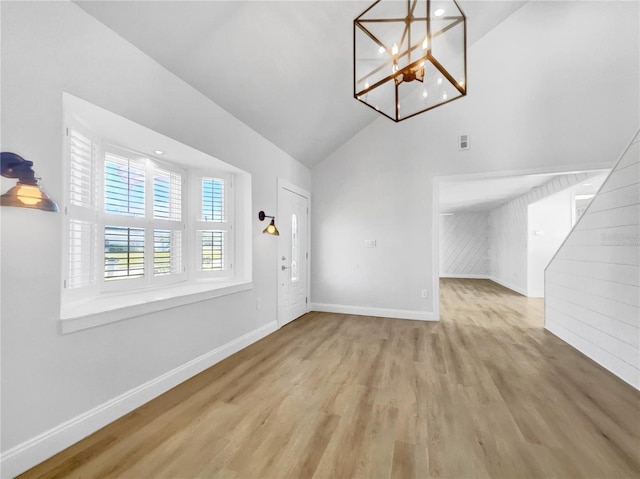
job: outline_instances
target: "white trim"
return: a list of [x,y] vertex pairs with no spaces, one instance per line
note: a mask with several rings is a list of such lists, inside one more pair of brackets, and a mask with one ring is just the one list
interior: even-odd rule
[[485,274],[440,274],[440,278],[449,278],[470,279],[491,279],[489,275]]
[[432,181],[432,199],[433,201],[432,216],[432,288],[433,292],[431,301],[434,318],[440,319],[440,289],[439,285],[440,259],[440,222],[439,207],[440,203],[439,192],[439,177],[434,177]]
[[405,310],[367,307],[344,305],[321,303],[310,303],[310,310],[315,311],[335,313],[379,317],[425,321],[438,321],[439,319],[433,312],[412,310]]
[[504,281],[492,276],[491,275],[488,279],[498,284],[518,293],[526,297],[528,297],[527,292],[526,290],[520,287]]
[[136,292],[105,294],[98,299],[93,298],[89,301],[74,303],[64,306],[59,322],[61,334],[65,334],[147,314],[211,299],[252,289],[254,284],[250,281],[203,282],[189,283],[183,285],[173,284],[163,288],[145,289]]
[[311,196],[309,192],[298,186],[288,181],[278,177],[277,180],[278,188],[284,188],[294,193],[307,198],[309,200]]
[[273,321],[194,359],[158,377],[128,391],[33,438],[26,441],[2,453],[0,457],[0,469],[2,479],[7,479],[22,473],[79,441],[96,431],[226,358],[277,330],[277,322]]

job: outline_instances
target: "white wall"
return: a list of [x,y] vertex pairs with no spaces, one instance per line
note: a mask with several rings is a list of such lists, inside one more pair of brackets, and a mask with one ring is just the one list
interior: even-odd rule
[[[2,2],[2,91],[2,151],[13,151],[35,162],[36,175],[43,177],[43,187],[54,200],[62,198],[63,117],[62,92],[66,91],[252,173],[253,189],[253,290],[65,335],[59,334],[57,321],[60,309],[62,217],[58,214],[14,208],[2,208],[1,356],[3,477],[12,475],[39,458],[37,448],[48,441],[62,445],[86,424],[100,426],[98,419],[78,416],[107,403],[115,413],[125,412],[123,403],[108,403],[131,391],[144,398],[139,388],[160,377],[168,384],[166,374],[181,368],[183,375],[202,366],[197,360],[240,338],[246,340],[273,330],[276,318],[276,240],[260,233],[264,227],[257,219],[257,211],[273,212],[276,208],[277,176],[310,190],[310,171],[108,29],[70,2]],[[74,418],[79,420],[63,430],[59,427]],[[262,309],[256,310],[256,299],[262,299]]]
[[[388,309],[414,317],[418,313],[434,317],[434,293],[426,301],[419,296],[424,288],[433,293],[435,270],[434,246],[433,177],[485,172],[582,169],[585,165],[612,166],[612,152],[620,151],[639,123],[639,34],[637,2],[529,2],[469,49],[469,96],[396,125],[382,116],[313,169],[312,232],[312,301],[317,309],[331,304],[359,308],[365,305],[381,311]],[[468,132],[474,141],[470,151],[457,151],[457,135]],[[379,248],[364,249],[364,239],[378,239]],[[594,31],[607,32],[594,41]]]
[[526,194],[519,197],[492,211],[489,217],[489,251],[490,279],[524,295],[528,295],[528,265],[529,261],[528,208],[530,204],[534,203],[587,180],[598,173],[580,173],[559,176],[538,187]]
[[540,298],[544,297],[544,270],[572,228],[572,194],[570,190],[565,190],[546,198],[528,205],[528,264],[527,273],[528,277],[527,288],[527,296]]
[[635,141],[611,173],[546,270],[545,327],[552,332],[636,388],[640,390],[640,141],[637,135]]
[[487,278],[489,273],[488,244],[488,213],[458,213],[451,215],[440,215],[440,245],[439,249],[440,257],[439,269],[440,277],[475,278]]

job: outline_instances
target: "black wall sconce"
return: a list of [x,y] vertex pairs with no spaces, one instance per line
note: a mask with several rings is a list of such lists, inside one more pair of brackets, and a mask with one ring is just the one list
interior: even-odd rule
[[46,211],[57,212],[59,211],[58,205],[48,197],[48,195],[42,191],[38,185],[38,181],[35,177],[35,173],[32,168],[34,162],[28,161],[15,153],[3,152],[0,155],[0,174],[4,177],[18,179],[16,186],[12,187],[4,194],[0,196],[0,205],[17,207],[38,209]]
[[264,221],[265,218],[271,218],[271,222],[270,223],[263,231],[263,233],[272,235],[277,236],[279,236],[279,232],[275,224],[275,218],[274,216],[270,216],[265,214],[264,211],[260,211],[258,216],[260,221]]

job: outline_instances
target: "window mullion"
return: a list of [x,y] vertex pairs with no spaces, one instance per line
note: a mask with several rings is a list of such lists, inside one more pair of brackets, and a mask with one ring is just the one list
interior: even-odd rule
[[147,283],[152,283],[154,276],[154,262],[155,258],[154,237],[154,231],[156,226],[154,220],[154,193],[155,169],[150,161],[146,161],[145,166],[145,252],[145,274]]

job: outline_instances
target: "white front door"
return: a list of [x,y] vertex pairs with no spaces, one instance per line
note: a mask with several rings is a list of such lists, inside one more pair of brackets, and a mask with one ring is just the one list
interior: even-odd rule
[[291,185],[280,183],[278,193],[278,213],[277,224],[280,234],[278,241],[278,326],[280,327],[307,313],[308,291],[307,277],[308,265],[308,212],[309,194]]

